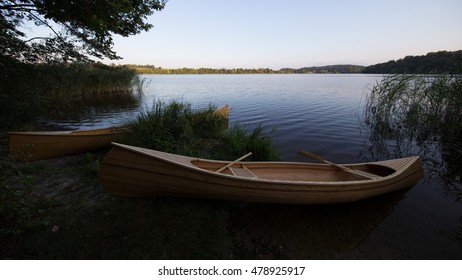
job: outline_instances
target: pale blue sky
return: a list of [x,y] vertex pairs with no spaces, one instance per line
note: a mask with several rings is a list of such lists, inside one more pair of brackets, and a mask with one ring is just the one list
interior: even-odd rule
[[317,66],[333,64],[351,64],[368,65],[401,58],[407,55],[421,55],[431,52],[442,50],[452,51],[462,49],[462,1],[456,0],[278,0],[169,0],[164,10],[156,13],[147,20],[155,26],[148,32],[126,38],[116,37],[114,48],[124,59],[114,63],[149,64],[165,68],[191,67],[234,68],[272,68]]

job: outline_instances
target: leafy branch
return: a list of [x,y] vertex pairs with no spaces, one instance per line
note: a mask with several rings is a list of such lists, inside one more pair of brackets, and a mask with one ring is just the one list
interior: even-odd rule
[[[121,59],[112,49],[113,45],[113,35],[118,34],[125,37],[149,30],[153,26],[146,22],[148,16],[152,15],[156,11],[161,11],[165,6],[167,0],[94,0],[72,1],[59,0],[55,1],[45,0],[0,0],[0,55],[24,61],[46,61],[50,60],[69,61],[89,60],[89,56],[100,58]],[[52,32],[51,37],[43,37],[23,38],[27,35],[20,30],[25,21],[32,21],[39,26],[44,26]],[[57,30],[51,22],[56,22],[62,30]],[[58,42],[58,46],[51,44],[51,42]]]

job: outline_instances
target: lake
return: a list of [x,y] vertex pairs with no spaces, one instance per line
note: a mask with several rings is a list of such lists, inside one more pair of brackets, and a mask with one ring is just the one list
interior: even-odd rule
[[[122,123],[135,116],[140,110],[149,109],[156,100],[168,101],[178,99],[191,103],[193,107],[206,107],[210,103],[217,106],[228,104],[230,108],[230,126],[237,122],[251,129],[260,124],[271,134],[285,161],[306,161],[296,153],[303,148],[336,163],[359,162],[373,158],[370,140],[361,120],[365,97],[371,87],[381,80],[383,76],[351,74],[293,75],[141,75],[145,80],[144,92],[136,104],[111,106],[95,106],[84,116],[59,116],[52,123],[71,128],[82,128],[102,127]],[[446,259],[462,259],[462,201],[455,198],[447,189],[461,188],[454,181],[451,187],[438,177],[428,176],[409,191],[352,204],[316,207],[255,204],[245,205],[235,215],[235,222],[241,227],[253,232],[255,239],[265,240],[265,235],[285,239],[283,248],[274,250],[294,251],[290,256],[298,255],[302,258]]]

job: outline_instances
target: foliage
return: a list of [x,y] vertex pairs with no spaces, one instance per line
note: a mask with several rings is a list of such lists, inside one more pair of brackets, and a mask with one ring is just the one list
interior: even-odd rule
[[250,159],[253,161],[266,161],[279,160],[280,156],[279,152],[273,145],[270,135],[264,133],[264,128],[260,125],[249,132],[242,126],[237,124],[225,132],[225,139],[219,149],[225,151],[231,155],[227,158],[237,158],[245,154],[250,151],[252,152]]
[[169,104],[166,104],[160,100],[156,102],[151,110],[143,112],[134,120],[128,124],[131,132],[127,141],[131,145],[160,150],[168,152],[191,155],[195,154],[197,151],[193,150],[202,139],[192,123],[200,123],[196,120],[202,115],[204,121],[219,122],[220,118],[213,115],[214,108],[210,107],[196,115],[189,104],[184,103],[177,101],[173,101]]
[[385,137],[389,137],[399,135],[408,136],[420,143],[429,140],[437,139],[447,141],[451,139],[458,139],[462,134],[462,114],[462,76],[424,76],[396,75],[387,77],[373,88],[367,99],[365,114],[365,122],[373,126],[373,130],[378,132]]
[[[0,0],[0,53],[5,56],[23,61],[33,62],[42,61],[80,61],[88,59],[88,55],[100,58],[105,57],[112,59],[120,59],[112,49],[114,33],[125,37],[134,35],[152,28],[151,24],[145,22],[146,18],[155,11],[161,11],[164,7],[167,0],[109,0],[105,1],[91,0],[80,1],[22,0]],[[20,30],[26,22],[47,28],[54,34],[47,37],[26,38],[26,34]]]
[[100,63],[94,64],[89,63],[87,64],[74,63],[70,64],[37,64],[34,68],[34,76],[42,82],[44,91],[46,96],[56,97],[73,96],[87,96],[118,92],[132,92],[133,86],[137,86],[141,82],[133,70],[125,67],[109,66]]
[[[448,183],[461,183],[462,179],[460,164],[462,157],[462,108],[462,76],[431,76],[393,75],[386,77],[372,89],[366,100],[364,115],[364,122],[366,130],[370,134],[371,150],[375,158],[390,158],[417,154],[421,155],[428,168],[430,173],[436,174]],[[462,198],[462,190],[453,193]]]
[[15,59],[0,57],[0,130],[12,129],[36,121],[51,111],[69,107],[76,99],[108,93],[121,92],[129,97],[135,88],[141,86],[142,82],[131,68],[108,66],[101,64],[85,64],[81,63],[63,64],[29,64],[19,62]]
[[225,120],[220,116],[214,113],[216,108],[212,106],[204,109],[193,110],[189,104],[178,101],[173,101],[168,104],[158,100],[152,110],[142,113],[129,124],[131,132],[125,141],[127,144],[179,154],[197,157],[229,160],[233,160],[249,152],[253,153],[252,160],[273,160],[279,158],[279,154],[273,145],[270,137],[263,134],[261,125],[248,134],[242,127],[236,126],[228,130],[225,129]]
[[275,74],[279,71],[266,68],[252,69],[245,69],[241,68],[227,69],[223,68],[219,69],[207,68],[201,68],[197,69],[193,68],[184,68],[170,69],[166,68],[156,67],[152,65],[138,65],[128,64],[127,67],[134,69],[137,73],[142,74]]
[[452,52],[444,51],[429,53],[423,56],[407,56],[404,58],[396,61],[392,60],[388,62],[369,66],[364,69],[363,73],[397,74],[462,74],[462,50]]
[[280,71],[284,73],[315,73],[319,74],[336,73],[361,73],[365,67],[364,66],[354,65],[330,65],[326,66],[306,67],[305,67],[298,69],[286,68],[282,68]]
[[201,68],[197,69],[193,68],[186,68],[170,69],[158,67],[151,65],[132,65],[127,65],[127,66],[136,70],[137,73],[144,74],[277,74],[320,73],[360,73],[364,68],[363,66],[349,65],[337,65],[317,67],[306,67],[298,69],[286,68],[275,70],[267,68],[249,69],[240,68],[228,69],[223,68],[219,69],[207,68]]

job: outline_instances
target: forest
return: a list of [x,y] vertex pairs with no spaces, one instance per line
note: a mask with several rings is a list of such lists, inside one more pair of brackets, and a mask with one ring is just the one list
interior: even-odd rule
[[278,73],[278,71],[267,68],[250,69],[246,68],[235,68],[231,69],[221,68],[185,68],[187,67],[173,69],[158,67],[151,65],[142,65],[128,64],[124,66],[135,70],[137,74],[271,74]]
[[404,58],[397,60],[391,60],[387,62],[373,65],[367,67],[362,71],[363,73],[382,74],[462,74],[462,50],[456,51],[447,51],[431,52],[425,55],[419,56],[407,56]]
[[361,73],[365,67],[364,66],[354,65],[330,65],[326,66],[304,67],[299,69],[287,68],[282,68],[279,72],[286,73],[305,73],[309,74],[313,73],[314,74],[335,73],[339,73],[343,74],[350,73]]
[[222,68],[217,69],[213,68],[179,68],[173,69],[158,67],[151,65],[139,65],[129,64],[123,66],[133,69],[140,74],[311,74],[344,73],[361,73],[365,66],[351,65],[334,65],[310,67],[304,67],[299,69],[289,68],[283,68],[279,70],[275,70],[268,68],[234,68],[230,69]]
[[403,58],[373,65],[365,66],[345,64],[297,68],[282,68],[278,70],[267,68],[256,68],[252,69],[246,68],[234,68],[230,69],[222,68],[218,69],[212,68],[179,68],[173,69],[158,67],[151,65],[136,65],[134,64],[124,65],[140,74],[351,74],[355,73],[374,74],[462,74],[462,50],[457,51],[447,51],[431,52],[425,55],[419,56],[414,56],[410,55]]

